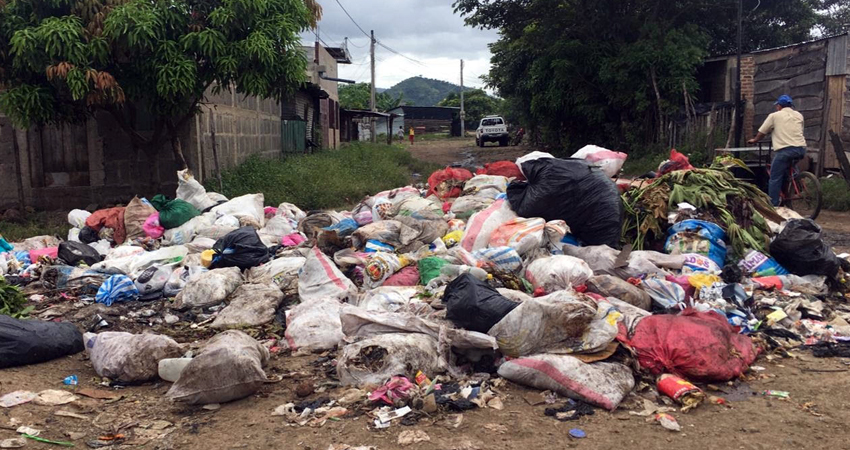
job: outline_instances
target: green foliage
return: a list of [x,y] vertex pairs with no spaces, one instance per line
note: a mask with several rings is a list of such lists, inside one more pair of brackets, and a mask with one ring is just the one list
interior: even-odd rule
[[[466,114],[466,125],[467,129],[473,130],[477,128],[481,118],[488,115],[501,115],[503,108],[503,100],[489,96],[486,92],[480,89],[476,89],[464,93],[464,107]],[[460,107],[460,96],[458,92],[451,92],[447,97],[439,102],[436,106]]]
[[404,95],[407,104],[411,106],[435,106],[453,92],[459,92],[460,87],[452,83],[417,76],[409,78],[400,82],[385,92],[392,96]]
[[[737,2],[606,0],[457,0],[454,4],[457,12],[464,16],[468,25],[499,30],[500,39],[492,45],[492,68],[485,81],[505,100],[510,120],[518,120],[532,132],[537,131],[549,146],[572,148],[591,143],[627,151],[657,140],[663,129],[662,120],[682,108],[685,92],[692,95],[699,89],[695,79],[695,71],[709,54],[729,52],[735,42]],[[745,51],[806,40],[818,19],[814,9],[825,0],[745,0]]]
[[[370,95],[371,83],[357,83],[353,84],[340,85],[339,89],[340,107],[345,109],[362,110],[370,110]],[[399,93],[396,97],[386,92],[376,92],[376,107],[378,111],[386,112],[404,104],[404,93]]]
[[823,208],[827,210],[838,211],[850,211],[850,191],[845,180],[840,177],[829,177],[820,179],[823,202]]
[[[237,167],[223,173],[224,195],[230,197],[259,192],[264,193],[266,204],[276,205],[283,202],[291,202],[306,210],[347,206],[359,202],[363,197],[411,183],[411,173],[418,173],[424,177],[440,167],[416,159],[401,146],[376,145],[361,143],[353,143],[337,150],[270,160],[253,157]],[[217,180],[210,179],[207,183],[207,189],[218,190]]]
[[[305,77],[306,61],[301,52],[299,34],[321,15],[321,8],[312,0],[50,0],[18,0],[0,3],[0,85],[8,89],[0,93],[0,109],[20,127],[55,122],[83,120],[99,109],[111,112],[136,145],[160,142],[194,114],[207,89],[234,89],[241,95],[280,99],[298,86]],[[150,112],[156,130],[166,130],[149,139],[136,132],[133,110],[136,106]]]
[[2,235],[7,241],[12,242],[20,241],[34,236],[45,235],[53,235],[65,238],[70,227],[67,221],[67,211],[59,212],[42,212],[28,213],[23,223],[10,222],[0,220],[0,231],[2,231]]
[[10,316],[16,318],[24,318],[35,308],[31,306],[26,308],[27,299],[17,287],[9,284],[4,277],[0,276],[0,314]]

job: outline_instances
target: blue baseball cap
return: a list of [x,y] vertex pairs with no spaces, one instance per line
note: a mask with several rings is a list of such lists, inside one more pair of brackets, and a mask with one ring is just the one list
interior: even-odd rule
[[788,107],[793,106],[793,101],[791,97],[787,95],[781,95],[775,103],[775,105],[779,105],[784,107]]

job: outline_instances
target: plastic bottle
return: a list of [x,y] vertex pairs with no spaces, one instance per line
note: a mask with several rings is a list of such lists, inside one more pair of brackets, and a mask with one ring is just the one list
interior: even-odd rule
[[463,274],[469,273],[476,278],[482,281],[488,279],[488,273],[481,268],[464,265],[457,265],[449,264],[441,267],[441,274],[450,278],[454,278]]
[[160,360],[158,364],[158,374],[161,379],[171,382],[176,382],[179,378],[181,373],[192,359],[193,358],[169,358]]

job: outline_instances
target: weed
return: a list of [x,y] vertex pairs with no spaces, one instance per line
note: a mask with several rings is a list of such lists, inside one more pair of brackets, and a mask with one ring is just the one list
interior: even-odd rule
[[820,180],[822,190],[823,204],[823,208],[827,210],[838,211],[846,211],[850,210],[850,191],[844,179],[840,177],[828,177]]
[[70,226],[67,222],[67,212],[45,211],[28,213],[23,223],[16,223],[5,221],[0,221],[0,234],[9,242],[15,242],[35,236],[44,235],[56,235],[64,239],[67,235]]

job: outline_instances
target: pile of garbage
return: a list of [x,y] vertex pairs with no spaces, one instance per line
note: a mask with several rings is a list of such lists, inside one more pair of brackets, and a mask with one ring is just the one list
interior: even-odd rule
[[[820,353],[841,352],[837,345],[850,339],[850,309],[831,295],[843,281],[846,261],[833,253],[815,223],[775,211],[753,187],[732,178],[724,168],[676,170],[621,195],[614,180],[625,155],[590,148],[584,158],[561,159],[539,152],[486,166],[477,174],[452,166],[430,175],[427,188],[405,187],[367,197],[351,211],[303,211],[289,202],[267,207],[261,192],[230,199],[207,191],[186,171],[178,172],[177,197],[134,198],[127,205],[94,211],[71,210],[67,240],[44,235],[13,243],[0,239],[0,274],[4,275],[0,321],[0,368],[38,363],[85,350],[97,375],[121,383],[137,383],[160,378],[173,383],[165,396],[189,404],[220,403],[251,396],[268,380],[264,368],[283,353],[330,352],[329,377],[347,390],[339,397],[282,404],[273,414],[303,425],[346,416],[355,405],[370,405],[376,430],[424,413],[502,407],[499,391],[505,380],[572,399],[566,406],[547,414],[566,420],[593,413],[589,405],[614,411],[642,379],[657,380],[661,393],[669,383],[729,381],[743,375],[761,351],[831,345]],[[699,403],[699,387],[668,394],[687,408]]]

